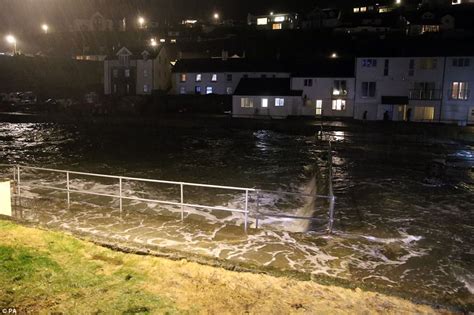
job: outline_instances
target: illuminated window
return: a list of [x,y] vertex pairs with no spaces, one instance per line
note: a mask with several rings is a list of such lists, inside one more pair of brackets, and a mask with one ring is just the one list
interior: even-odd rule
[[196,74],[196,82],[201,82],[202,80],[202,74]]
[[322,100],[317,100],[316,103],[316,114],[317,116],[321,116],[322,114]]
[[421,33],[435,33],[440,31],[440,26],[438,25],[422,25],[422,28]]
[[273,23],[272,29],[275,30],[281,30],[282,28],[282,24],[280,23],[275,23],[274,25]]
[[149,87],[146,83],[143,88],[143,92],[146,93],[150,92],[149,91]]
[[353,8],[353,12],[355,13],[359,13],[360,11],[361,10],[357,7],[355,8]]
[[420,107],[416,106],[415,109],[414,119],[418,121],[432,121],[434,118],[434,107]]
[[452,0],[452,5],[457,5],[461,4],[461,0]]
[[257,21],[257,25],[267,25],[268,21],[268,19],[266,18],[258,18]]
[[211,81],[213,82],[217,82],[217,74],[212,74]]
[[285,21],[285,17],[283,16],[278,16],[274,18],[274,21],[277,22],[283,22]]
[[468,100],[469,97],[468,82],[452,82],[451,87],[451,99],[456,100]]
[[276,98],[275,101],[275,106],[278,107],[283,107],[284,105],[284,99],[282,98]]
[[338,99],[332,101],[332,110],[337,111],[345,111],[346,107],[346,100]]
[[360,10],[360,12],[366,12],[367,11],[367,7],[361,7]]
[[213,94],[213,87],[208,86],[207,88],[206,86],[206,94]]
[[241,98],[241,107],[244,108],[252,108],[253,106],[253,100],[249,98]]
[[186,82],[187,78],[187,75],[185,74],[180,74],[180,82]]
[[348,93],[347,88],[347,84],[346,80],[334,80],[334,83],[332,95],[337,96],[343,95],[347,95]]
[[175,39],[171,39],[171,43],[176,43],[178,41]]
[[267,98],[263,98],[261,101],[261,107],[264,108],[268,108],[268,100]]

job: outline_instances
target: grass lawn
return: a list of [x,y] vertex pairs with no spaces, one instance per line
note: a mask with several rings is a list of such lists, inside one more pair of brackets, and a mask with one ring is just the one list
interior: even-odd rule
[[17,307],[21,312],[38,313],[97,314],[244,314],[334,313],[371,313],[396,314],[405,313],[431,314],[439,312],[427,306],[414,304],[408,301],[379,294],[330,286],[323,286],[313,282],[298,281],[289,278],[229,271],[185,261],[174,261],[162,258],[126,254],[110,250],[65,234],[24,227],[8,221],[0,221],[0,307]]

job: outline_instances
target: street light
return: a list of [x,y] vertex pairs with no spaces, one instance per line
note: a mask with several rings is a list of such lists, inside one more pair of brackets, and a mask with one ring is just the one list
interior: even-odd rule
[[144,28],[145,20],[143,17],[139,17],[138,20],[138,21],[140,28]]
[[16,38],[12,35],[7,35],[5,39],[6,39],[7,43],[13,45],[14,48],[13,53],[15,55],[16,55],[17,49],[17,42]]
[[335,52],[334,51],[331,55],[331,58],[335,59],[333,58],[338,58],[338,54]]
[[49,26],[46,24],[42,24],[42,25],[41,27],[45,34],[47,34],[49,30]]
[[157,43],[155,38],[151,38],[150,43],[151,46],[154,47],[158,46],[158,43]]
[[213,18],[216,20],[218,20],[220,17],[218,13],[214,13]]

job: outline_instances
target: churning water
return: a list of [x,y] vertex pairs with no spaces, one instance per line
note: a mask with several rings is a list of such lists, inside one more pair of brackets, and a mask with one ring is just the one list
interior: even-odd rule
[[[25,218],[53,226],[121,240],[182,250],[210,256],[346,279],[356,284],[366,284],[415,296],[432,302],[447,303],[469,309],[473,308],[474,264],[474,191],[471,155],[474,147],[461,143],[425,138],[421,141],[410,136],[377,134],[366,131],[350,132],[340,130],[328,134],[334,141],[334,186],[336,197],[336,233],[331,237],[312,232],[296,233],[287,231],[319,230],[317,224],[310,226],[290,220],[264,220],[263,224],[285,226],[281,229],[251,230],[246,237],[235,223],[241,224],[242,216],[187,209],[185,224],[175,219],[179,209],[132,201],[124,203],[125,215],[117,210],[118,201],[92,196],[73,196],[83,202],[68,209],[64,206],[64,194],[58,192],[41,199],[42,191],[34,190],[25,193],[25,197],[37,197],[37,202],[22,213]],[[17,163],[44,167],[136,177],[258,188],[280,191],[314,192],[314,186],[320,191],[326,169],[326,140],[310,135],[298,135],[264,131],[209,129],[177,129],[128,127],[114,128],[64,126],[53,124],[4,124],[0,125],[0,163]],[[308,214],[308,200],[269,193],[261,196],[261,206],[296,214]],[[240,207],[243,195],[226,191],[204,192],[197,190],[192,194],[195,202]],[[134,197],[175,198],[175,188],[125,182],[125,191]],[[427,176],[427,168],[433,160],[457,156],[464,164]],[[116,182],[93,182],[79,177],[72,180],[72,186],[106,192],[116,190]],[[57,177],[57,187],[64,185],[64,178]],[[323,219],[327,213],[315,213]],[[316,208],[325,209],[323,203]],[[256,202],[253,196],[251,206]]]

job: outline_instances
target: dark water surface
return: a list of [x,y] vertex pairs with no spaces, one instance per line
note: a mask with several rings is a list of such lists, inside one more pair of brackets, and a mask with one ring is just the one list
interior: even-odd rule
[[[252,255],[246,251],[250,246],[232,247],[228,245],[219,247],[215,238],[208,245],[210,254],[220,257],[238,256],[267,265],[275,265],[347,279],[359,283],[370,283],[389,289],[404,291],[432,302],[446,303],[472,310],[474,287],[474,176],[465,157],[473,153],[473,146],[453,141],[410,136],[377,134],[366,130],[357,132],[333,131],[321,139],[312,135],[297,135],[267,131],[199,129],[163,129],[132,127],[82,127],[51,124],[20,124],[0,123],[0,163],[18,163],[27,165],[137,177],[281,190],[301,191],[310,181],[314,172],[323,172],[328,137],[334,141],[334,187],[337,198],[336,236],[326,237],[310,233],[264,232],[251,234],[247,244],[273,244],[253,247]],[[427,167],[436,159],[443,159],[448,156],[458,157],[463,167],[451,167],[427,179]],[[265,251],[267,261],[258,257],[259,250]],[[185,230],[186,235],[193,238],[193,230]]]

